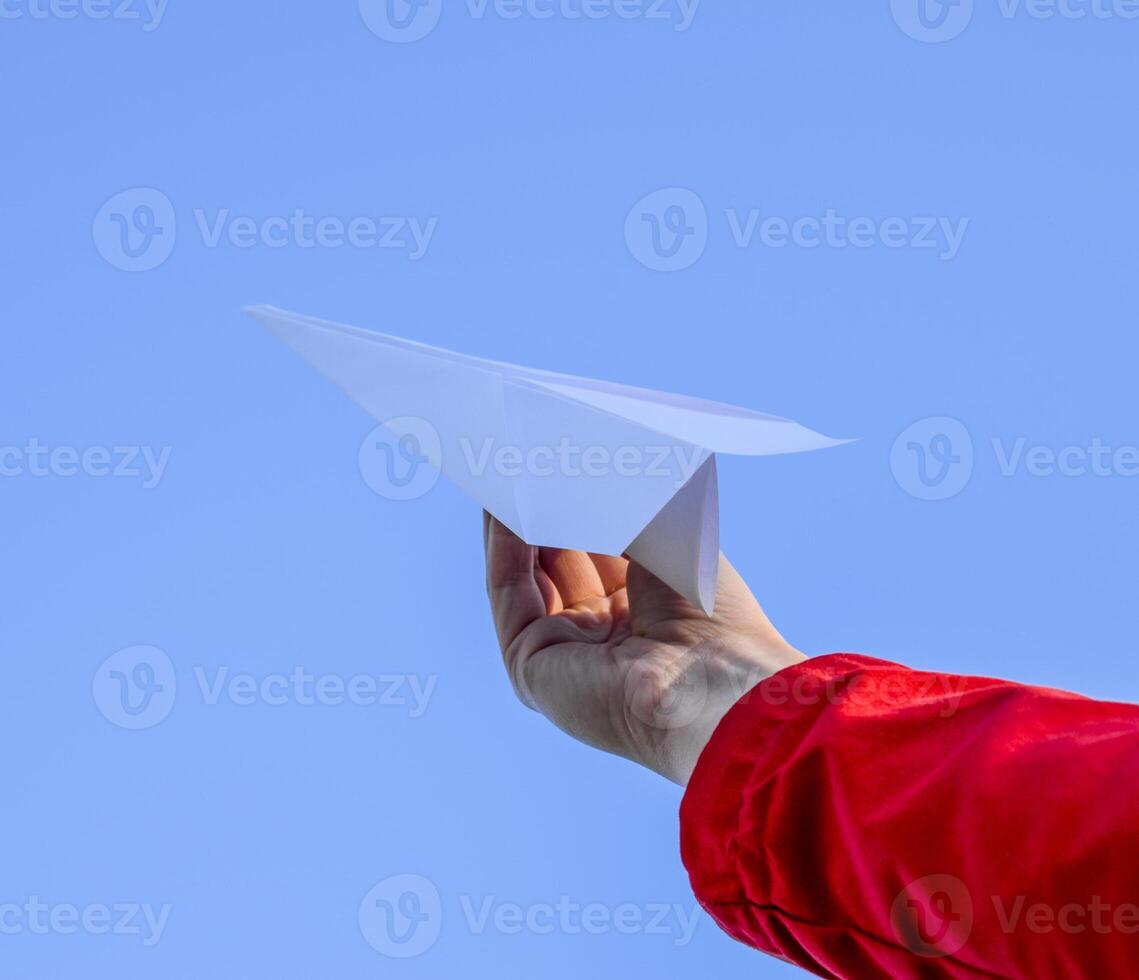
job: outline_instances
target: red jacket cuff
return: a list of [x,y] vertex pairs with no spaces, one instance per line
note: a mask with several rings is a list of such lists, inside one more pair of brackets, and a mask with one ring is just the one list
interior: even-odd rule
[[[779,885],[768,872],[781,864],[763,852],[774,843],[757,820],[764,811],[763,800],[778,793],[780,767],[794,752],[823,706],[833,700],[849,679],[870,667],[885,666],[898,671],[898,665],[860,655],[841,653],[809,659],[767,678],[742,697],[721,721],[697,763],[681,805],[681,853],[697,898],[722,928],[735,938],[803,967],[813,958],[801,948],[784,924],[788,914],[780,905]],[[823,976],[830,976],[821,966],[814,971]]]

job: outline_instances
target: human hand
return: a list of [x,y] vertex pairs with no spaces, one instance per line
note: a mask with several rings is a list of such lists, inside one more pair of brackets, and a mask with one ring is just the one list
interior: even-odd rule
[[518,697],[581,742],[633,760],[685,786],[702,751],[725,714],[752,686],[783,668],[807,659],[779,635],[740,576],[721,554],[714,616],[709,617],[642,567],[623,558],[528,546],[496,519],[484,514],[488,594],[505,663]]

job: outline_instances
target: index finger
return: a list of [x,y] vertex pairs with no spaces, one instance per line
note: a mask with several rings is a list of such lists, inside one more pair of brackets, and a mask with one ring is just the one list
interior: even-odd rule
[[499,521],[484,512],[484,540],[486,556],[487,589],[500,646],[505,652],[528,625],[547,615],[547,604],[537,579],[537,548],[528,545]]

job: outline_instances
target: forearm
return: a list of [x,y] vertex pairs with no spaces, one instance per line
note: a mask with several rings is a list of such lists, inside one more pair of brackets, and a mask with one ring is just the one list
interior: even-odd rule
[[871,659],[836,655],[793,666],[755,687],[726,715],[697,765],[682,807],[682,849],[698,898],[734,937],[824,975],[849,976],[1121,976],[1139,957],[1139,877],[1129,859],[1139,841],[1139,709],[998,681],[912,671]]

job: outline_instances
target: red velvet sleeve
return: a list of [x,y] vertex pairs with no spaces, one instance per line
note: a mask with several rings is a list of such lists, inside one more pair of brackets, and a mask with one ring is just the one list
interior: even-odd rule
[[731,936],[824,977],[1139,977],[1139,708],[996,680],[922,672],[858,655],[832,655],[791,667],[758,685],[727,714],[700,759],[681,806],[682,853],[698,899]]

